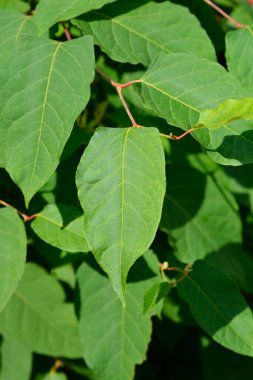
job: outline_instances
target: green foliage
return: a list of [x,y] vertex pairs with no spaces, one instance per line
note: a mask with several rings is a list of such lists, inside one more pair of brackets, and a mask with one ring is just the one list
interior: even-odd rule
[[243,379],[252,370],[253,302],[253,86],[253,3],[245,0],[216,0],[216,4],[237,20],[225,17],[201,0],[130,0],[0,0],[0,348],[0,380],[158,380],[167,378],[208,380],[212,379]]

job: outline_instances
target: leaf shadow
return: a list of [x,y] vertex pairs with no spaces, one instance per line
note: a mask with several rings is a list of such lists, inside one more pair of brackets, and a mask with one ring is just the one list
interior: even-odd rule
[[[178,285],[180,298],[180,287],[187,287],[189,291],[186,299],[182,293],[182,298],[189,303],[192,314],[201,327],[205,329],[213,338],[218,333],[239,315],[247,309],[250,302],[252,306],[252,297],[246,297],[245,289],[253,288],[253,281],[251,276],[253,265],[253,259],[249,257],[241,262],[243,252],[239,244],[228,244],[217,251],[209,254],[202,260],[198,260],[194,263],[192,272]],[[233,257],[229,260],[230,252]]]
[[179,162],[168,166],[166,173],[167,177],[167,185],[160,227],[166,231],[180,227],[191,221],[198,212],[202,204],[205,197],[205,192],[207,181],[206,175],[200,171],[192,167],[188,164],[184,162]]
[[239,134],[229,135],[224,137],[221,144],[215,149],[204,149],[208,152],[216,152],[226,159],[236,160],[243,165],[244,164],[248,164],[253,163],[253,130],[248,130]]

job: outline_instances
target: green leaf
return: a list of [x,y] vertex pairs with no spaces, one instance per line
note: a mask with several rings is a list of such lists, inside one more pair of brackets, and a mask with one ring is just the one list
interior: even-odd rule
[[240,120],[232,123],[221,128],[213,130],[207,128],[199,130],[195,134],[197,139],[210,157],[213,160],[222,165],[231,165],[235,166],[253,163],[253,121],[246,121]]
[[236,31],[227,33],[226,38],[226,58],[229,71],[236,77],[240,80],[243,86],[247,88],[252,92],[253,84],[253,70],[252,66],[253,52],[253,31],[248,27]]
[[0,0],[0,8],[9,9],[13,11],[21,12],[25,12],[29,11],[30,7],[26,2],[18,0]]
[[33,195],[40,189],[54,172],[59,162],[60,155],[73,127],[76,118],[88,102],[90,93],[89,86],[94,74],[94,61],[92,41],[90,36],[63,43],[47,39],[41,39],[26,36],[17,42],[3,79],[1,120],[0,133],[5,149],[5,168],[24,193],[26,204],[28,204]]
[[214,267],[202,261],[198,261],[193,267],[193,269],[184,280],[178,284],[180,296],[189,303],[193,315],[202,328],[216,341],[227,348],[242,355],[253,356],[252,340],[253,332],[253,323],[252,312],[242,296],[229,277]]
[[61,287],[57,281],[40,267],[31,263],[27,263],[25,270],[24,275],[19,285],[8,304],[0,316],[0,332],[6,337],[10,339],[17,340],[31,350],[42,354],[56,356],[63,356],[71,358],[80,357],[81,350],[78,333],[77,322],[72,304],[64,303],[64,293]]
[[191,14],[187,8],[168,2],[156,3],[151,1],[145,4],[141,1],[129,1],[125,2],[119,1],[114,4],[109,5],[98,11],[94,11],[78,20],[72,22],[79,27],[84,34],[93,34],[95,43],[99,45],[103,51],[113,59],[121,62],[142,63],[147,67],[159,52],[163,52],[167,53],[178,52],[190,53],[216,61],[215,51],[205,31],[201,27],[199,21]]
[[78,283],[80,291],[81,304],[80,317],[80,333],[84,357],[87,364],[92,370],[97,380],[128,380],[133,378],[134,372],[134,366],[141,363],[145,358],[145,354],[151,333],[151,322],[148,316],[143,315],[143,298],[145,293],[150,287],[160,277],[157,259],[151,252],[139,259],[129,273],[129,282],[126,287],[126,307],[124,307],[115,293],[112,288],[109,280],[103,273],[99,272],[92,262],[83,263],[78,272]]
[[163,150],[158,130],[154,128],[131,128],[117,129],[99,128],[91,140],[82,158],[77,171],[77,186],[79,193],[79,199],[84,210],[85,228],[88,243],[98,263],[108,275],[114,288],[121,300],[124,300],[125,284],[128,272],[130,268],[136,260],[140,256],[148,249],[155,235],[161,215],[162,206],[165,189],[164,157]]
[[161,224],[161,229],[165,230],[169,235],[173,243],[176,257],[182,262],[187,263],[193,263],[195,260],[206,257],[207,255],[217,251],[224,246],[230,243],[240,243],[242,238],[241,233],[242,228],[240,219],[236,210],[233,209],[210,175],[206,175],[186,164],[180,163],[168,167],[168,184],[165,199],[162,219]]
[[141,79],[142,82],[134,85],[143,100],[144,105],[154,110],[160,116],[166,119],[168,123],[186,130],[193,127],[198,128],[204,127],[213,128],[217,128],[229,123],[237,119],[253,119],[253,99],[248,91],[241,86],[240,82],[225,70],[221,65],[203,58],[196,57],[188,54],[179,53],[177,54],[161,54],[154,60],[150,67]]
[[26,235],[24,225],[21,219],[13,209],[7,207],[0,209],[0,234],[1,248],[0,259],[1,263],[0,268],[0,311],[1,313],[17,286],[22,276],[26,257]]
[[37,30],[36,25],[32,22],[31,17],[16,13],[11,12],[9,9],[0,9],[0,21],[1,19],[0,28],[0,46],[1,50],[0,61],[0,68],[1,72],[3,69],[2,65],[6,64],[9,56],[13,49],[16,43],[22,35],[27,34],[33,35],[37,35]]
[[4,339],[1,348],[1,374],[0,376],[1,380],[11,380],[15,379],[22,380],[29,380],[30,378],[32,367],[32,352],[23,345],[16,341],[7,339]]
[[[27,33],[35,35],[37,34],[37,30],[35,26],[29,17],[21,14],[17,14],[5,9],[0,9],[0,48],[1,52],[0,57],[0,78],[4,77],[7,63],[10,55],[14,47],[20,36]],[[4,155],[5,150],[4,137],[1,136],[1,127],[0,130],[0,167],[4,167],[5,163]],[[0,110],[1,108],[1,103],[2,99],[0,99]]]
[[85,236],[83,222],[83,215],[74,207],[62,205],[52,205],[54,204],[45,206],[42,212],[38,213],[36,219],[32,222],[31,226],[35,233],[43,240],[59,249],[69,252],[87,252],[89,249]]
[[151,287],[146,293],[144,296],[144,314],[149,313],[154,311],[154,309],[159,303],[168,293],[170,289],[170,286],[168,282],[160,282],[151,286]]
[[116,0],[41,0],[36,8],[36,13],[34,17],[34,20],[37,24],[42,32],[46,31],[50,27],[56,23],[60,21],[68,20],[88,11],[99,8],[108,3],[114,2]]

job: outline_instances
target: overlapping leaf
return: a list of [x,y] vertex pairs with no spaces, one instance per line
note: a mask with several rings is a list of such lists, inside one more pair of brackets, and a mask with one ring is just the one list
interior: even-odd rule
[[94,62],[92,40],[89,36],[74,40],[69,42],[61,43],[52,40],[35,38],[27,36],[18,40],[2,81],[2,104],[0,130],[0,135],[5,151],[5,167],[13,179],[23,191],[27,204],[37,190],[47,181],[58,165],[60,155],[73,127],[76,118],[85,106],[89,98],[90,91],[89,86],[94,74]]
[[253,54],[253,31],[248,27],[233,32],[229,32],[226,36],[226,55],[227,63],[229,71],[241,81],[241,83],[253,93],[253,70],[252,66]]
[[25,12],[29,11],[30,7],[29,4],[23,1],[19,0],[0,0],[0,8],[8,9],[19,12]]
[[113,290],[107,277],[103,274],[97,271],[93,264],[91,267],[88,263],[84,263],[79,270],[78,275],[78,283],[80,291],[81,306],[80,315],[80,333],[85,361],[92,370],[97,380],[128,380],[133,378],[135,365],[142,362],[145,358],[145,354],[150,337],[151,331],[151,322],[149,317],[143,314],[143,298],[145,293],[152,285],[160,279],[158,260],[150,253],[139,259],[129,273],[130,281],[127,285],[126,290],[126,307],[123,306],[116,294]]
[[116,292],[123,300],[127,274],[134,261],[147,250],[153,240],[160,218],[165,188],[164,159],[163,151],[158,130],[153,128],[128,128],[118,129],[100,128],[94,135],[79,164],[77,175],[77,186],[79,193],[79,199],[84,210],[85,228],[88,243],[99,264],[108,275]]
[[204,127],[213,128],[217,128],[238,119],[253,119],[253,98],[248,90],[243,88],[238,80],[226,71],[223,67],[216,63],[205,59],[182,53],[177,54],[161,54],[153,63],[141,79],[141,83],[135,85],[146,106],[156,111],[158,115],[166,119],[168,123],[186,130],[193,127],[199,128]]
[[178,285],[180,296],[189,303],[192,312],[195,318],[200,325],[212,338],[225,347],[238,353],[253,357],[252,341],[253,337],[253,323],[252,312],[242,296],[230,278],[211,265],[199,261],[193,267],[193,271]]
[[2,72],[2,65],[6,64],[8,60],[9,55],[12,51],[15,45],[15,44],[22,35],[26,34],[37,35],[37,30],[36,25],[32,22],[31,17],[24,15],[12,12],[8,10],[4,9],[0,9],[0,17],[1,21],[0,26],[0,47],[1,51],[0,60],[0,69]]
[[235,121],[228,125],[224,125],[222,128],[216,129],[211,129],[203,128],[196,133],[196,137],[209,156],[215,161],[223,165],[233,165],[235,166],[245,164],[253,163],[253,120],[248,121],[238,120],[240,121]]
[[11,380],[15,379],[24,380],[29,380],[30,378],[32,367],[32,352],[23,345],[16,341],[12,340],[4,339],[1,348],[1,369],[0,376],[1,380]]
[[40,29],[43,32],[56,23],[60,21],[68,20],[81,14],[90,11],[90,10],[99,8],[108,3],[114,2],[116,0],[40,0],[40,1],[36,9],[36,14],[34,18]]
[[196,260],[204,257],[213,252],[217,251],[222,247],[230,243],[240,243],[242,238],[241,233],[241,223],[238,215],[215,183],[211,176],[202,173],[186,164],[177,164],[168,167],[168,184],[165,198],[161,228],[168,232],[175,248],[175,254],[178,259],[185,263],[192,263]]
[[150,2],[146,3],[142,0],[136,1],[119,1],[114,4],[106,6],[102,10],[94,11],[84,16],[80,19],[73,22],[86,34],[93,34],[96,43],[113,59],[121,62],[142,63],[147,67],[158,53],[184,52],[214,60],[216,59],[214,48],[211,43],[206,33],[201,27],[199,21],[189,12],[187,8],[171,3],[168,1],[160,3]]
[[0,316],[0,331],[6,337],[20,342],[33,351],[47,355],[58,356],[63,356],[72,358],[79,357],[81,350],[78,332],[77,321],[74,312],[74,308],[72,304],[64,303],[64,292],[56,280],[41,268],[34,264],[28,263],[26,266],[23,278],[8,304]]
[[32,227],[34,231],[38,236],[49,244],[68,252],[87,252],[89,249],[85,236],[83,222],[83,216],[76,208],[59,204],[57,205],[48,205],[40,212],[32,223]]
[[0,258],[0,312],[1,312],[9,300],[22,276],[23,273],[26,255],[26,235],[23,222],[14,210],[10,208],[2,208],[0,211],[0,241],[1,243]]

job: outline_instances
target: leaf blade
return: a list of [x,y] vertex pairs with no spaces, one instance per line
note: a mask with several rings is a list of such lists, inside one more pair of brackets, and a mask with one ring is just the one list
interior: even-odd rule
[[85,236],[83,224],[83,216],[76,208],[59,204],[56,205],[48,205],[37,215],[35,220],[32,222],[31,226],[35,233],[43,240],[59,249],[69,252],[87,252],[89,249]]
[[160,218],[165,186],[164,163],[163,151],[158,131],[153,128],[128,128],[118,129],[100,128],[93,137],[81,160],[77,172],[77,185],[80,201],[84,211],[85,229],[88,243],[99,264],[106,272],[110,278],[113,286],[122,300],[127,274],[134,261],[148,249],[154,237]]
[[[89,86],[94,74],[94,57],[91,37],[86,37],[61,44],[51,40],[27,37],[19,39],[14,50],[13,55],[21,56],[20,60],[11,60],[4,81],[2,96],[3,95],[1,134],[5,151],[5,165],[6,169],[21,189],[24,194],[27,205],[31,198],[53,173],[59,162],[60,155],[73,127],[76,118],[88,102],[90,93]],[[79,61],[86,61],[86,65],[80,65]],[[36,63],[36,70],[32,69]],[[29,145],[29,150],[24,148]]]
[[0,209],[0,234],[1,248],[0,285],[1,290],[0,295],[0,311],[1,313],[17,286],[22,276],[24,268],[26,256],[26,235],[23,223],[17,214],[16,211],[8,207]]
[[197,261],[193,267],[193,271],[189,273],[185,280],[178,284],[180,296],[189,303],[194,316],[203,329],[211,335],[213,339],[222,345],[238,353],[249,356],[253,356],[252,343],[253,329],[252,316],[252,312],[230,278],[216,268],[202,261]]
[[114,0],[87,0],[83,1],[77,0],[72,0],[71,2],[67,0],[41,0],[36,9],[36,14],[34,17],[35,22],[39,27],[42,33],[46,31],[50,27],[56,23],[60,21],[68,20],[81,14],[89,11],[92,9],[100,8],[105,4],[116,1]]
[[[79,326],[84,358],[97,380],[126,380],[133,378],[135,365],[142,362],[145,358],[145,352],[150,338],[151,330],[151,324],[150,317],[143,315],[143,310],[142,306],[144,294],[153,283],[158,281],[160,276],[158,263],[153,254],[150,251],[136,262],[130,273],[133,279],[127,286],[126,295],[126,307],[123,306],[116,294],[113,290],[107,277],[97,269],[91,261],[85,262],[80,268],[78,272],[78,281],[81,301],[80,320]],[[104,317],[101,319],[101,312]],[[134,279],[138,278],[137,283]],[[99,303],[99,310],[97,306]]]
[[43,268],[31,263],[27,263],[25,270],[24,275],[19,285],[10,301],[0,316],[0,330],[3,335],[10,339],[17,340],[32,351],[47,355],[58,356],[63,356],[71,358],[80,357],[80,343],[78,333],[76,316],[75,318],[73,305],[64,303],[64,293],[61,287],[54,278],[47,274]]
[[143,5],[143,1],[129,1],[124,3],[120,2],[104,7],[102,10],[92,12],[72,22],[82,30],[84,34],[93,34],[95,41],[101,48],[101,49],[113,59],[122,62],[129,62],[134,64],[141,63],[148,66],[155,56],[161,52],[169,53],[174,52],[185,52],[195,54],[212,60],[216,60],[215,51],[209,39],[197,20],[186,8],[179,5],[168,2],[159,3],[149,2]]

